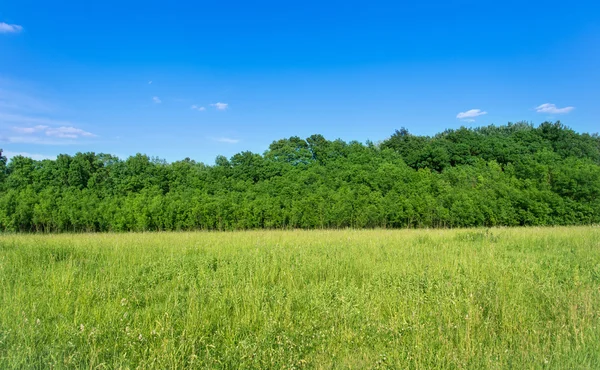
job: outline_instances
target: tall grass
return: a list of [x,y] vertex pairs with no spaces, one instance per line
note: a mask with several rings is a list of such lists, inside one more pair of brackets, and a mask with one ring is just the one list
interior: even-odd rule
[[0,368],[225,368],[229,369],[272,368],[474,368],[534,368],[575,369],[600,368],[600,229],[590,227],[471,230],[361,231],[263,231],[216,233],[85,234],[73,235],[0,235]]

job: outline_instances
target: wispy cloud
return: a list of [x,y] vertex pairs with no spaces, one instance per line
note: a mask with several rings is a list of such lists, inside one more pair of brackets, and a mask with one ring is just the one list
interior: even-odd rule
[[153,81],[151,79],[148,83],[148,84],[152,84]]
[[206,109],[206,108],[202,106],[192,105],[191,108],[193,110],[201,111],[205,111]]
[[82,137],[96,137],[96,135],[78,128],[72,127],[61,126],[56,128],[45,128],[45,134],[52,137],[63,138],[76,139]]
[[37,135],[41,134],[50,137],[66,139],[76,139],[84,137],[96,137],[96,135],[81,129],[71,126],[66,126],[52,127],[45,125],[38,125],[31,127],[13,127],[12,131],[18,134],[27,135]]
[[488,113],[479,109],[472,109],[465,112],[461,112],[457,114],[456,118],[464,120],[468,122],[474,122],[474,118],[483,115],[487,114]]
[[38,126],[30,127],[13,127],[13,131],[14,131],[21,134],[32,134],[38,132],[43,131],[49,128],[48,126],[42,125],[36,125]]
[[49,114],[55,114],[55,107],[28,95],[15,91],[0,89],[0,141],[7,143],[22,143],[48,145],[60,145],[82,143],[83,139],[96,137],[97,136],[76,126],[80,125],[65,120],[48,117]]
[[73,126],[70,122],[56,120],[45,118],[31,117],[15,114],[8,114],[0,113],[0,122],[10,124],[17,125],[9,129],[10,133],[3,135],[2,141],[10,143],[25,143],[32,144],[53,145],[70,144],[65,139],[71,140],[96,137],[95,134]]
[[219,138],[213,138],[214,141],[224,143],[231,144],[235,144],[240,142],[240,140],[239,139],[235,139],[223,137]]
[[535,108],[538,113],[562,114],[565,114],[570,112],[575,109],[574,107],[570,106],[562,108],[558,108],[555,104],[547,103],[545,103]]
[[217,102],[217,103],[212,104],[210,105],[214,107],[218,110],[226,110],[228,108],[228,104],[226,103]]
[[2,22],[0,22],[0,33],[18,33],[22,31],[23,29],[23,27],[19,25],[13,24],[9,24]]
[[54,159],[56,159],[56,156],[45,155],[43,154],[38,154],[23,152],[17,152],[7,151],[2,153],[9,159],[16,156],[20,156],[27,157],[31,158],[35,160]]
[[155,104],[159,104],[163,102],[156,96],[155,95],[152,99]]

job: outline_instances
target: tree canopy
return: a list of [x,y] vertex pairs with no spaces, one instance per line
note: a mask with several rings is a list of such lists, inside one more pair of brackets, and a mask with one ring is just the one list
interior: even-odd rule
[[171,163],[139,154],[123,160],[109,154],[79,153],[73,156],[61,154],[54,160],[35,160],[17,155],[8,162],[0,150],[0,231],[41,232],[188,230],[198,229],[221,230],[264,228],[301,228],[444,227],[589,224],[600,222],[600,139],[598,135],[580,134],[558,122],[546,122],[536,127],[526,123],[448,130],[431,137],[412,135],[404,127],[379,144],[327,140],[320,134],[304,139],[296,136],[274,141],[265,153],[240,152],[229,159],[220,155],[212,166],[186,159]]

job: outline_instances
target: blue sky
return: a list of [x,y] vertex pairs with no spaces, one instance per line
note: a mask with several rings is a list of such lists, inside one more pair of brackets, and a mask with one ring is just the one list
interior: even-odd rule
[[600,132],[600,5],[596,2],[481,1],[359,2],[348,1],[290,2],[251,1],[239,2],[62,1],[58,2],[22,0],[0,3],[0,146],[7,154],[26,153],[36,158],[90,151],[110,153],[123,157],[139,152],[173,161],[187,157],[211,164],[219,153],[228,156],[246,150],[262,153],[273,140],[296,135],[305,138],[317,132],[330,139],[380,141],[390,136],[396,128],[407,127],[411,133],[431,135],[448,128],[526,121],[536,123],[558,119],[579,132]]

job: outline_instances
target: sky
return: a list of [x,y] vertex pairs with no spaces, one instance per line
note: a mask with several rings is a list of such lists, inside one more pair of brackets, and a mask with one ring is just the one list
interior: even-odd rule
[[534,123],[558,120],[579,132],[600,132],[600,4],[595,1],[374,1],[159,1],[43,1],[21,0],[0,2],[0,146],[8,157],[21,154],[37,159],[53,158],[60,153],[94,152],[114,154],[122,158],[139,153],[172,161],[189,158],[212,165],[217,155],[231,156],[245,150],[263,154],[272,141],[287,137],[320,134],[331,140],[382,141],[403,126],[413,134],[430,135],[449,129],[524,121]]

